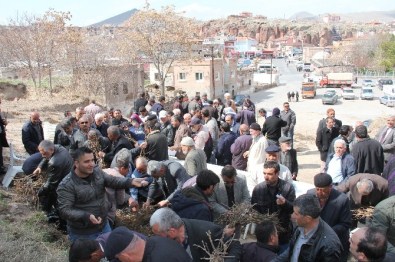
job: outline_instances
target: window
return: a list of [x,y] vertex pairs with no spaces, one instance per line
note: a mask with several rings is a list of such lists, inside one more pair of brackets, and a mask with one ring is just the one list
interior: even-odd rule
[[179,80],[186,80],[186,73],[179,73]]
[[119,95],[118,84],[119,83],[115,83],[114,85],[113,83],[112,94],[115,95]]
[[159,81],[160,80],[159,73],[155,73],[154,76],[155,81]]
[[123,94],[128,94],[128,86],[127,82],[122,82],[122,86]]
[[203,73],[195,73],[195,78],[198,82],[198,80],[202,80],[203,78]]

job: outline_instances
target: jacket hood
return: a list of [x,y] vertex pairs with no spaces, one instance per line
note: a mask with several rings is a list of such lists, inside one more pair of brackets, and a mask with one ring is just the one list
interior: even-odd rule
[[176,212],[190,206],[199,205],[204,201],[205,201],[204,197],[193,187],[188,187],[190,188],[186,188],[181,191],[176,193],[172,199],[171,202],[172,209]]

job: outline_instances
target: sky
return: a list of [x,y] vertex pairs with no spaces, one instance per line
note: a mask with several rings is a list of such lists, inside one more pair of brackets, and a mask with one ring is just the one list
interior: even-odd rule
[[[185,16],[192,17],[201,20],[206,20],[220,18],[226,18],[228,15],[235,14],[245,11],[251,12],[255,15],[263,15],[269,18],[288,18],[298,12],[305,11],[315,15],[327,13],[343,13],[373,11],[386,11],[395,10],[395,1],[391,0],[148,0],[152,8],[159,9],[163,6],[171,5],[175,6],[176,10],[185,12]],[[57,11],[67,11],[71,12],[72,16],[71,24],[78,26],[87,26],[135,8],[140,10],[145,4],[146,0],[0,0],[0,24],[7,24],[10,19],[22,14],[28,14],[41,15],[51,8]]]

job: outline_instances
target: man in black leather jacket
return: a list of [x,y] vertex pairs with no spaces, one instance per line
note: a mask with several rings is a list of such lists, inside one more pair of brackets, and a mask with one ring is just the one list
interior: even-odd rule
[[337,235],[331,227],[319,217],[321,208],[318,198],[314,195],[309,194],[305,194],[298,197],[293,204],[294,213],[292,214],[292,218],[298,226],[295,231],[290,241],[289,248],[285,251],[276,259],[274,261],[298,261],[300,262],[307,261],[316,262],[314,261],[327,262],[338,262],[343,248]]
[[82,238],[90,239],[94,239],[101,234],[111,231],[107,216],[109,209],[106,203],[105,190],[106,187],[117,189],[126,189],[134,186],[139,187],[149,184],[142,178],[137,178],[133,179],[127,178],[120,178],[108,175],[95,166],[93,151],[88,148],[82,147],[76,150],[73,155],[75,168],[62,180],[57,189],[59,211],[61,218],[67,220],[67,230],[71,241]]
[[34,175],[38,175],[43,172],[45,172],[47,179],[43,186],[38,191],[39,200],[43,210],[49,215],[53,208],[57,209],[56,208],[57,197],[56,190],[58,186],[61,181],[71,170],[73,166],[73,162],[68,150],[63,147],[59,145],[54,145],[54,143],[48,140],[44,140],[40,142],[38,147],[39,151],[43,158],[33,173]]

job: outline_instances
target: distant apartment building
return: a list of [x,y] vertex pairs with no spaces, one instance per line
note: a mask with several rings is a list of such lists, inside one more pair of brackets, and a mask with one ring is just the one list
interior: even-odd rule
[[[212,74],[211,59],[203,59],[199,61],[189,62],[174,62],[166,79],[166,86],[173,86],[176,93],[182,92],[187,94],[189,96],[202,95],[204,92],[208,94],[209,99],[213,99],[217,97],[221,97],[226,92],[237,94],[241,89],[245,89],[250,87],[252,80],[252,75],[240,72],[237,69],[237,59],[229,58],[214,58],[214,85],[212,79]],[[154,78],[155,74],[150,72],[150,77],[151,83],[155,82]]]
[[[157,68],[151,63],[149,67],[149,75],[150,83],[152,84],[156,84],[159,86],[161,85],[160,78]],[[173,71],[172,73],[173,67],[170,67],[169,70],[166,75],[165,80],[165,86],[174,86]]]
[[260,50],[258,50],[258,41],[255,39],[248,37],[237,37],[235,42],[234,47],[235,52],[240,54],[243,55],[251,53],[252,54],[253,54]]
[[335,23],[340,22],[341,19],[339,15],[331,14],[325,14],[322,19],[323,19],[324,24],[325,23]]
[[190,96],[199,95],[203,93],[207,93],[210,99],[220,96],[226,92],[230,92],[233,90],[238,90],[239,86],[238,87],[236,78],[237,68],[237,63],[235,59],[224,59],[218,58],[214,60],[214,85],[212,80],[211,59],[202,60],[189,65],[182,63],[175,63],[173,67],[174,73],[174,86],[176,90],[182,90]]

